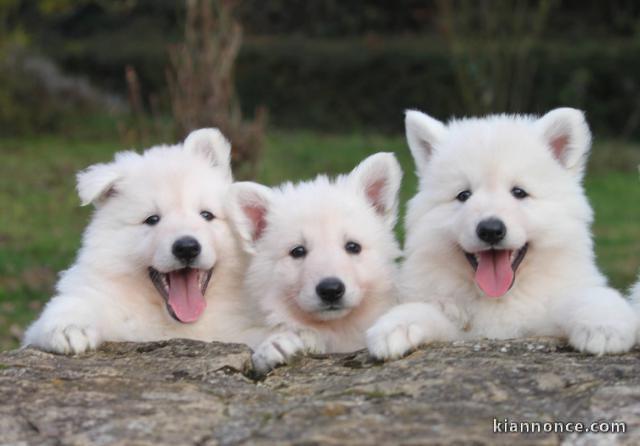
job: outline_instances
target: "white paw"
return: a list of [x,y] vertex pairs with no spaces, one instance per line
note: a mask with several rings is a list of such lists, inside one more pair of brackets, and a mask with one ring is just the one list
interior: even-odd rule
[[382,318],[367,331],[367,346],[371,355],[375,358],[385,360],[401,358],[410,351],[415,349],[424,342],[426,335],[425,331],[419,324],[415,323],[393,320],[394,318]]
[[57,353],[66,354],[77,354],[85,352],[89,350],[94,350],[99,344],[97,331],[93,328],[74,325],[57,327],[44,334],[40,339],[35,340],[32,344],[45,350]]
[[305,345],[302,339],[295,332],[284,332],[275,334],[270,336],[257,347],[252,357],[254,368],[258,373],[263,374],[269,371],[279,365],[285,364],[296,354],[305,350]]
[[569,341],[572,346],[579,351],[597,355],[623,353],[629,351],[633,346],[635,342],[635,331],[609,325],[598,325],[592,326],[584,324],[579,324],[569,332]]

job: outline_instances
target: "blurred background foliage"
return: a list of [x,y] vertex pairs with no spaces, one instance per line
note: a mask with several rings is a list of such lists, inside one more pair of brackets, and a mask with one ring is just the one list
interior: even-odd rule
[[58,272],[71,264],[91,210],[79,207],[74,191],[74,173],[92,163],[108,161],[117,150],[179,140],[193,127],[219,126],[232,141],[234,168],[239,178],[251,178],[270,185],[310,177],[320,172],[346,172],[376,150],[395,151],[403,167],[402,204],[415,193],[414,166],[403,139],[403,110],[415,107],[439,118],[496,112],[542,113],[560,105],[584,109],[596,136],[585,187],[597,213],[594,228],[598,261],[615,286],[624,291],[635,278],[640,264],[640,190],[637,167],[640,160],[640,2],[633,0],[268,0],[0,0],[0,349],[16,346],[25,326],[53,293]]
[[[636,74],[640,69],[640,3],[633,0],[591,1],[563,0],[394,0],[327,0],[307,2],[298,0],[246,0],[235,2],[234,13],[244,30],[234,75],[242,109],[250,117],[260,105],[279,110],[270,119],[275,126],[347,130],[357,127],[394,131],[401,129],[401,112],[408,107],[417,107],[442,117],[491,111],[540,112],[561,104],[587,109],[596,131],[640,138],[640,84]],[[170,109],[166,70],[170,62],[169,46],[182,42],[187,2],[159,0],[48,0],[42,1],[2,0],[3,39],[18,45],[50,60],[68,74],[86,77],[94,86],[122,98],[126,93],[125,66],[134,67],[146,98],[156,97],[161,111]],[[20,101],[14,101],[13,112],[3,118],[2,127],[20,130],[30,125],[8,125],[7,119],[24,120],[26,115],[52,126],[45,117],[19,113]],[[18,71],[10,89],[19,92],[29,81]]]

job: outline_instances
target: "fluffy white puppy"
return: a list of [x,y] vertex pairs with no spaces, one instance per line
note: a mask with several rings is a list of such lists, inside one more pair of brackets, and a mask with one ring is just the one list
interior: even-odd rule
[[632,305],[635,309],[636,313],[639,317],[638,321],[639,323],[637,334],[638,341],[640,342],[640,279],[632,288],[630,292],[630,298]]
[[95,204],[95,211],[87,228],[75,264],[63,274],[57,286],[57,294],[46,306],[39,318],[26,331],[23,343],[58,353],[78,353],[95,348],[104,341],[150,341],[178,337],[212,341],[248,342],[252,337],[250,307],[244,304],[240,290],[244,268],[242,251],[233,236],[224,212],[223,202],[232,182],[229,143],[217,129],[203,129],[191,133],[183,144],[154,147],[140,154],[131,151],[118,153],[113,162],[94,165],[79,173],[77,186],[82,205]]
[[609,286],[596,266],[590,229],[593,215],[581,184],[590,147],[591,135],[582,111],[560,107],[541,117],[498,115],[452,121],[445,124],[417,111],[406,113],[406,134],[420,180],[419,191],[409,204],[406,221],[407,235],[404,264],[401,269],[399,282],[402,304],[383,316],[367,333],[368,346],[374,357],[397,358],[419,345],[440,340],[470,339],[483,337],[500,339],[530,336],[565,336],[576,349],[595,354],[624,352],[631,348],[635,337],[636,317],[620,294]]
[[248,297],[261,311],[264,319],[271,330],[271,335],[258,345],[254,345],[254,366],[260,372],[265,372],[299,352],[347,352],[365,347],[364,331],[394,302],[395,260],[400,253],[393,232],[397,211],[397,197],[402,174],[395,157],[388,153],[378,153],[367,158],[350,173],[333,180],[321,175],[312,181],[295,184],[288,183],[274,190],[254,183],[237,183],[232,186],[229,213],[251,259],[248,268],[245,289]]

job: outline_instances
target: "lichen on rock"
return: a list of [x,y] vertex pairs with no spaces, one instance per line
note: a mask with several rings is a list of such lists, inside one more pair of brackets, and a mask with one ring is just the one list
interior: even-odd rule
[[[479,444],[513,443],[540,444],[640,444],[640,350],[623,355],[595,357],[575,352],[559,341],[551,339],[527,339],[515,341],[484,341],[429,345],[401,360],[384,364],[371,360],[366,352],[304,357],[259,379],[251,373],[250,350],[239,345],[177,340],[140,344],[107,344],[97,352],[69,357],[28,349],[0,353],[0,444],[142,444],[396,444],[400,443]],[[625,434],[514,434],[494,433],[494,418],[498,421],[570,421],[575,422],[618,421],[627,423]]]

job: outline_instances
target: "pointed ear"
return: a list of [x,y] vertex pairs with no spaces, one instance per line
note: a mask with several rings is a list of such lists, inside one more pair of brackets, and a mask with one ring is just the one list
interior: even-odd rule
[[398,162],[393,153],[377,153],[367,158],[358,165],[349,175],[349,179],[356,188],[363,193],[370,205],[375,209],[376,213],[385,219],[389,225],[394,226],[397,217],[398,199],[398,194],[402,177],[402,171]]
[[418,176],[425,169],[432,154],[435,145],[445,136],[446,130],[445,124],[421,112],[414,110],[407,110],[405,113],[405,124],[406,136],[408,144],[416,164]]
[[227,210],[234,227],[243,242],[244,247],[248,252],[253,253],[255,244],[263,234],[266,227],[266,218],[270,206],[273,193],[271,189],[265,186],[251,182],[240,182],[232,184],[229,190],[227,205]]
[[204,158],[213,167],[218,167],[231,177],[231,167],[230,163],[231,149],[231,144],[217,128],[203,128],[192,132],[187,136],[184,142],[184,149]]
[[570,108],[558,108],[549,112],[537,120],[535,124],[543,139],[556,159],[568,170],[579,176],[583,174],[591,144],[591,134],[583,112],[579,110]]
[[108,198],[112,196],[116,193],[116,182],[120,179],[122,174],[116,163],[103,163],[93,165],[82,171],[77,174],[77,189],[81,202],[82,206],[93,204],[97,207],[103,203]]

